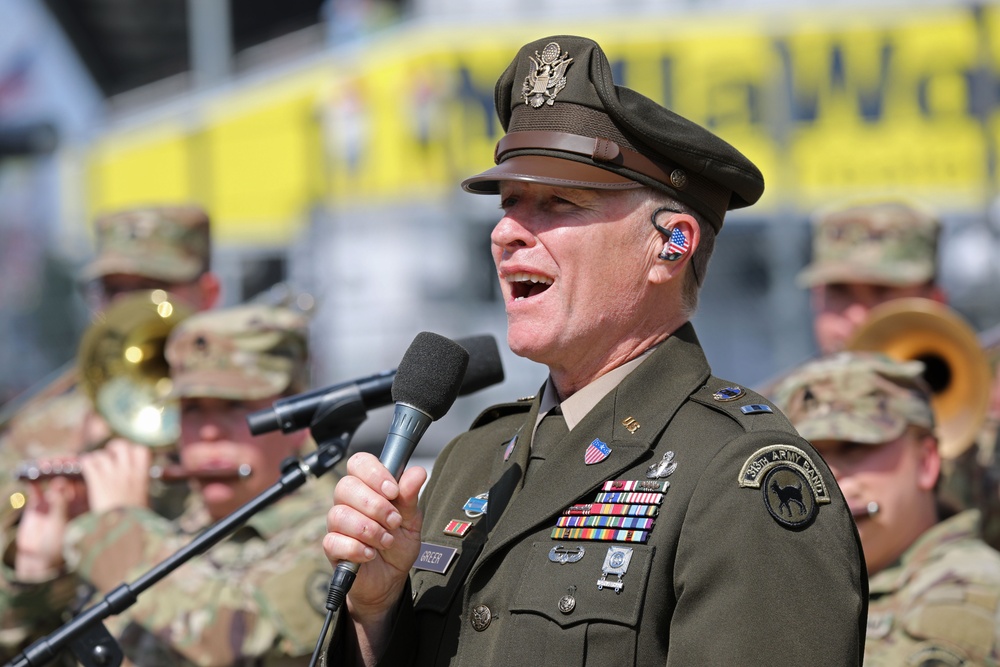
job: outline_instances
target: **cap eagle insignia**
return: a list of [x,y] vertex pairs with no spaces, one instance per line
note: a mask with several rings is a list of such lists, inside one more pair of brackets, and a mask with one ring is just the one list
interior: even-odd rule
[[544,104],[552,106],[558,93],[566,86],[566,80],[565,73],[573,59],[568,57],[568,53],[562,53],[561,48],[557,42],[550,42],[543,49],[541,53],[535,52],[535,57],[529,56],[534,69],[530,71],[523,84],[522,93],[525,103],[535,108],[539,108]]

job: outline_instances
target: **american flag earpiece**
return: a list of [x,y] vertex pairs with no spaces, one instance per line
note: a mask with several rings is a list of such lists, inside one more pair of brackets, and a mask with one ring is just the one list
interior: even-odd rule
[[651,217],[652,225],[667,238],[667,242],[658,257],[663,260],[670,261],[675,261],[687,253],[690,248],[689,242],[684,233],[678,229],[674,228],[664,228],[656,222],[657,215],[662,212],[681,213],[680,211],[665,207],[661,207],[654,211]]
[[673,227],[670,231],[667,243],[662,252],[657,256],[661,259],[668,261],[676,261],[689,251],[689,244],[687,239],[683,232]]

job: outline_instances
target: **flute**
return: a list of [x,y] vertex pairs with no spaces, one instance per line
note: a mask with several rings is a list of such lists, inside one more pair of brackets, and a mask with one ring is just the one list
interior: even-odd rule
[[[245,463],[233,468],[189,471],[178,465],[169,465],[163,466],[155,464],[149,468],[149,477],[154,480],[169,483],[193,480],[204,481],[227,481],[245,479],[252,475],[252,467]],[[28,461],[18,465],[14,472],[14,479],[24,481],[40,481],[61,477],[75,479],[82,479],[82,469],[79,461],[51,462],[40,462]]]

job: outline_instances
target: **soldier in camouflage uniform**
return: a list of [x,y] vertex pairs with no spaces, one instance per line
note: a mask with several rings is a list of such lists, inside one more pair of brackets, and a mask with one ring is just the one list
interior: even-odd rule
[[[72,493],[53,483],[43,496],[47,504],[29,503],[18,534],[15,574],[30,566],[37,573],[79,577],[102,596],[124,581],[133,581],[189,541],[193,535],[254,498],[279,480],[283,460],[311,446],[305,430],[290,436],[277,432],[254,438],[249,433],[245,416],[304,388],[307,363],[306,321],[298,312],[268,306],[250,305],[196,314],[173,329],[166,348],[175,394],[181,399],[182,417],[180,460],[187,472],[219,473],[249,463],[254,471],[250,477],[194,481],[190,507],[174,522],[148,510],[150,449],[118,442],[81,457],[89,511],[71,518]],[[254,515],[228,539],[177,569],[163,582],[144,593],[133,607],[105,622],[131,662],[138,665],[306,665],[323,622],[326,585],[332,571],[318,543],[325,532],[324,514],[332,493],[332,479],[310,481],[304,488]],[[40,592],[23,586],[25,606],[18,610],[28,619],[37,611],[28,605],[46,604]],[[64,537],[62,549],[51,549],[52,536]]]
[[[945,304],[946,295],[938,283],[937,253],[940,223],[933,211],[897,198],[831,206],[814,215],[813,262],[798,275],[799,284],[810,289],[815,337],[822,355],[842,350],[852,336],[866,322],[873,307],[898,299],[917,296]],[[943,459],[940,499],[957,507],[976,507],[982,511],[984,539],[993,546],[1000,549],[1000,466],[996,450],[998,410],[993,408],[975,444],[953,459]],[[1000,407],[1000,383],[998,379],[993,390],[995,406]],[[761,391],[772,396],[776,381]]]
[[853,334],[867,319],[871,310],[882,303],[906,297],[923,297],[944,303],[945,295],[937,284],[937,247],[940,225],[936,215],[913,204],[898,199],[828,208],[815,216],[813,236],[813,262],[800,273],[798,280],[801,285],[809,288],[814,316],[814,332],[821,354],[828,354],[842,350]]
[[808,363],[793,372],[778,386],[775,401],[805,438],[811,441],[831,467],[856,519],[868,567],[870,598],[864,665],[871,667],[905,665],[1000,665],[1000,556],[980,539],[978,510],[967,510],[951,516],[936,500],[935,490],[941,465],[929,390],[921,378],[922,362],[896,362],[878,353],[844,352]]
[[[195,205],[146,207],[120,211],[98,217],[95,222],[96,257],[82,272],[81,278],[87,289],[88,301],[98,312],[121,296],[139,290],[166,289],[196,310],[211,308],[217,302],[220,292],[219,278],[210,270],[210,221],[206,213]],[[19,410],[0,424],[0,470],[13,471],[20,462],[75,455],[103,446],[113,436],[78,383],[77,369],[75,365],[21,405]],[[8,555],[14,528],[25,501],[27,486],[6,476],[0,484],[0,546]],[[25,635],[25,625],[9,616],[9,590],[0,589],[0,659],[7,658],[35,637]],[[68,600],[76,597],[73,589],[62,582],[62,593]],[[161,508],[174,511],[173,493]],[[47,624],[60,624],[59,617],[50,615]],[[166,449],[157,456],[167,456]],[[45,622],[39,628],[44,632]]]
[[[215,306],[221,292],[218,278],[210,269],[210,222],[205,212],[195,206],[163,206],[122,211],[100,217],[95,221],[96,257],[84,270],[81,277],[93,306],[98,313],[121,296],[141,290],[164,289],[197,311]],[[4,427],[0,451],[5,469],[12,470],[18,461],[61,455],[73,455],[103,444],[110,436],[107,426],[94,412],[89,400],[78,387],[77,368],[73,367],[26,402]],[[10,507],[12,489],[3,488],[4,518],[22,502],[24,498],[14,497],[15,507]]]

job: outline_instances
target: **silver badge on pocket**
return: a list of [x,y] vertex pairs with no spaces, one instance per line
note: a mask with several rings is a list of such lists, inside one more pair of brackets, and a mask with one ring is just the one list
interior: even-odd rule
[[[629,547],[615,546],[610,546],[606,555],[602,568],[602,576],[597,582],[598,590],[603,590],[604,586],[614,589],[616,594],[620,593],[624,585],[622,580],[628,569],[633,550]],[[608,580],[608,575],[617,575],[617,581]]]
[[563,564],[570,563],[574,563],[582,559],[585,554],[585,548],[581,546],[579,547],[567,547],[559,545],[552,548],[548,555],[549,560],[553,562]]

